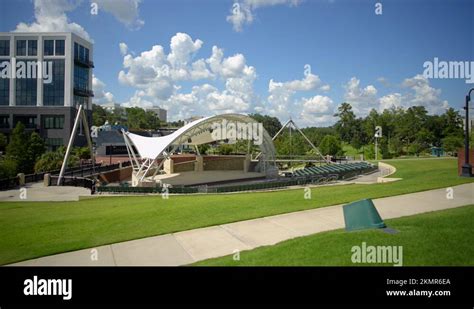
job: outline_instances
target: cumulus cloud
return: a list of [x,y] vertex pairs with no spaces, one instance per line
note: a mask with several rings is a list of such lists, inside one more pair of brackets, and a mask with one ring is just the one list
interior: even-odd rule
[[144,21],[139,18],[139,6],[142,0],[91,0],[91,3],[97,3],[99,10],[103,10],[109,13],[114,16],[117,20],[125,25],[130,29],[135,30],[140,29],[144,25]]
[[295,99],[295,95],[300,92],[314,91],[327,89],[326,85],[321,88],[321,81],[318,75],[308,73],[303,79],[284,82],[276,82],[272,79],[270,80],[268,88],[269,95],[268,100],[269,104],[268,108],[271,115],[284,119],[288,118],[291,114],[292,111],[301,110],[304,101],[298,100]]
[[105,91],[106,84],[99,79],[94,75],[93,76],[92,84],[94,93],[93,103],[95,104],[99,104],[108,103],[114,102],[114,95],[110,92]]
[[65,12],[69,12],[75,9],[80,3],[80,1],[64,0],[34,0],[34,10],[35,20],[32,24],[19,23],[14,31],[19,32],[72,32],[90,41],[92,41],[88,33],[83,27],[76,23],[70,22]]
[[126,43],[122,42],[120,44],[119,42],[119,47],[121,55],[124,56],[128,53],[128,47]]
[[[23,22],[18,24],[14,31],[19,32],[72,32],[92,42],[93,41],[88,32],[80,25],[69,20],[67,13],[76,9],[82,2],[82,0],[33,0],[35,21],[29,24]],[[102,10],[111,14],[118,20],[131,29],[138,29],[145,23],[139,19],[138,9],[141,0],[94,0],[90,2],[98,3],[99,11]]]
[[[162,45],[156,45],[135,57],[129,54],[125,55],[123,59],[123,68],[119,73],[118,78],[120,83],[138,89],[125,105],[146,107],[152,105],[159,105],[169,110],[169,114],[173,120],[186,118],[192,116],[228,112],[251,112],[256,99],[253,88],[253,84],[257,76],[255,68],[247,65],[245,57],[240,53],[225,58],[223,49],[213,46],[211,55],[207,58],[196,58],[204,43],[200,40],[191,38],[187,33],[178,33],[170,39],[170,50],[167,55]],[[190,91],[184,92],[182,88],[184,82],[204,83],[200,85],[194,85]],[[219,89],[209,83],[223,84],[223,88]]]
[[[424,106],[429,113],[439,114],[444,112],[449,106],[447,101],[441,99],[441,90],[433,88],[429,83],[428,79],[421,75],[417,75],[411,78],[406,78],[401,84],[401,88],[399,92],[389,93],[381,97],[377,97],[377,89],[371,85],[364,87],[360,86],[360,80],[354,77],[349,81],[345,87],[346,91],[344,97],[345,101],[351,104],[356,115],[361,116],[365,116],[373,108],[379,111],[391,108],[408,108],[412,106]],[[387,82],[386,78],[379,78],[378,81],[382,83]]]
[[408,94],[405,99],[408,103],[409,106],[418,105],[424,106],[428,112],[437,114],[442,113],[449,107],[448,101],[440,99],[441,93],[441,89],[435,89],[429,85],[429,80],[425,77],[419,74],[413,77],[405,79],[402,84],[402,87],[407,88],[412,92]]
[[243,31],[243,26],[251,24],[254,20],[255,10],[260,8],[278,5],[283,5],[296,6],[302,1],[298,0],[246,0],[238,1],[238,0],[234,2],[230,11],[231,15],[227,16],[226,20],[233,25],[233,29],[238,32]]
[[345,101],[351,104],[354,111],[357,115],[365,115],[373,108],[377,108],[377,89],[373,85],[369,85],[363,88],[360,85],[360,80],[355,77],[352,77],[345,86],[345,92],[344,97]]

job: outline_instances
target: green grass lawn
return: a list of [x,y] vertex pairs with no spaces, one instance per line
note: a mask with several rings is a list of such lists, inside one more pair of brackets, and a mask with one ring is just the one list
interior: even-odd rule
[[289,240],[273,246],[264,247],[240,253],[240,260],[234,260],[233,255],[199,262],[193,265],[206,266],[353,266],[390,265],[388,264],[366,264],[352,263],[352,246],[361,246],[363,241],[368,246],[403,246],[403,266],[474,266],[474,241],[472,236],[474,232],[474,204],[463,207],[396,219],[386,220],[387,226],[397,230],[398,234],[391,234],[385,233],[380,230],[371,230],[352,232],[346,232],[342,230],[331,231]]
[[440,160],[410,160],[390,161],[398,170],[394,177],[403,177],[402,181],[390,183],[369,185],[353,185],[318,187],[312,188],[312,200],[305,200],[303,189],[288,190],[273,192],[249,193],[214,195],[171,196],[167,201],[158,196],[103,197],[75,202],[10,202],[0,203],[0,265],[32,258],[150,236],[249,219],[344,203],[365,198],[376,198],[456,185],[473,181],[457,176],[457,161],[452,159]]

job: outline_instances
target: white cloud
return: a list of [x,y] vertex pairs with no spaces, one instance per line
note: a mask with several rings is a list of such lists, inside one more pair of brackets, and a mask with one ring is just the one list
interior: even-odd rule
[[401,94],[399,93],[391,93],[380,98],[379,101],[379,111],[383,111],[385,109],[403,107],[403,98]]
[[244,0],[240,1],[234,1],[231,10],[230,8],[231,15],[227,16],[226,20],[233,25],[233,29],[238,32],[242,31],[245,24],[250,25],[254,20],[254,11],[259,8],[272,6],[279,5],[283,5],[296,6],[302,1],[298,0]]
[[144,25],[144,21],[139,18],[139,6],[142,0],[91,0],[91,3],[97,3],[99,8],[99,15],[101,10],[103,10],[109,13],[114,16],[117,20],[125,25],[130,29],[135,30],[140,29]]
[[[119,72],[118,79],[121,84],[133,87],[137,90],[125,105],[130,106],[140,106],[159,105],[167,109],[172,120],[181,119],[193,116],[227,112],[251,112],[258,99],[254,94],[253,84],[257,76],[255,68],[247,65],[245,57],[241,54],[225,57],[224,51],[216,46],[212,47],[212,54],[207,58],[194,59],[204,43],[200,39],[193,40],[187,33],[178,33],[171,38],[169,55],[165,53],[163,46],[157,45],[135,57],[129,54],[125,55],[123,61],[123,69]],[[182,91],[184,81],[196,83],[187,94]],[[221,89],[208,83],[223,85]],[[201,86],[197,83],[205,81]]]
[[94,93],[93,103],[98,104],[100,104],[114,102],[114,95],[110,92],[105,91],[105,87],[106,87],[105,83],[103,82],[94,75],[93,76],[92,84]]
[[[23,22],[19,23],[14,31],[19,32],[72,32],[92,42],[93,40],[85,29],[80,25],[74,22],[70,22],[66,13],[75,10],[82,2],[82,0],[34,0],[34,8],[35,22],[28,24]],[[138,11],[141,0],[91,0],[91,2],[97,3],[99,7],[99,15],[101,10],[112,14],[118,20],[131,29],[138,29],[145,23],[139,19]]]
[[304,78],[300,80],[295,80],[284,82],[276,82],[272,79],[270,80],[268,88],[269,95],[267,101],[271,104],[266,108],[271,115],[284,119],[288,118],[292,112],[301,110],[302,106],[301,107],[302,102],[294,99],[294,97],[298,92],[322,90],[322,88],[328,89],[325,87],[320,87],[321,81],[318,75],[311,74],[306,74]]
[[408,94],[405,98],[409,106],[420,105],[425,107],[429,113],[433,113],[437,114],[442,113],[450,106],[447,101],[440,98],[441,93],[441,89],[436,89],[430,86],[428,79],[423,76],[419,74],[413,77],[405,79],[402,84],[402,87],[410,89],[413,92]]
[[178,68],[185,66],[188,64],[192,57],[201,47],[203,43],[202,41],[198,39],[194,41],[192,39],[188,34],[184,33],[177,33],[171,38],[170,48],[170,52],[167,57],[168,60],[173,67]]
[[377,95],[377,89],[373,85],[369,85],[364,88],[360,87],[360,80],[353,76],[346,85],[345,88],[344,100],[348,103],[350,103],[356,115],[365,115],[373,108],[378,108]]
[[128,53],[128,47],[126,43],[122,42],[120,44],[119,42],[119,47],[121,55],[124,56]]
[[90,41],[92,41],[86,30],[78,24],[69,21],[66,12],[74,10],[79,5],[80,1],[64,0],[34,0],[35,22],[29,24],[23,23],[19,23],[14,31],[21,32],[72,32]]
[[317,95],[313,97],[308,99],[303,99],[303,112],[301,113],[315,114],[326,113],[330,108],[333,104],[333,100],[326,96]]
[[[424,106],[429,113],[439,114],[444,112],[449,106],[447,101],[441,99],[441,90],[433,88],[429,84],[429,80],[421,75],[417,75],[406,79],[402,82],[400,92],[389,93],[379,98],[377,96],[377,90],[374,86],[369,85],[364,88],[360,87],[360,80],[354,77],[345,85],[346,91],[344,98],[352,107],[357,116],[365,116],[373,108],[381,112],[385,109],[401,107],[405,109],[412,106]],[[382,83],[388,82],[384,77],[377,80]]]
[[335,120],[333,115],[335,109],[333,100],[326,96],[317,95],[310,98],[303,98],[301,101],[301,113],[299,116],[301,124],[305,126],[318,126],[318,127],[331,125]]
[[331,88],[329,84],[328,84],[321,86],[320,90],[326,92],[330,91]]

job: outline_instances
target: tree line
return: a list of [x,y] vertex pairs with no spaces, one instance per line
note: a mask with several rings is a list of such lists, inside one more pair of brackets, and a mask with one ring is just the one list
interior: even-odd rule
[[[442,115],[430,115],[424,106],[414,106],[404,109],[400,107],[387,109],[379,112],[373,108],[366,117],[357,117],[349,103],[344,102],[339,106],[336,114],[337,120],[334,125],[327,127],[309,127],[301,130],[323,155],[342,156],[346,154],[363,154],[366,159],[372,159],[376,156],[374,147],[376,128],[380,127],[381,135],[377,142],[379,146],[379,158],[385,159],[407,155],[416,156],[430,152],[431,147],[439,147],[449,153],[456,153],[458,149],[463,147],[464,132],[463,125],[463,119],[458,112],[452,108],[448,108]],[[284,130],[274,142],[278,155],[309,155],[314,154],[312,149],[300,134],[295,132],[290,136],[289,130]],[[272,137],[281,129],[282,125],[277,118],[264,115],[252,114],[251,117],[262,123]],[[474,136],[471,132],[471,144],[474,140]]]

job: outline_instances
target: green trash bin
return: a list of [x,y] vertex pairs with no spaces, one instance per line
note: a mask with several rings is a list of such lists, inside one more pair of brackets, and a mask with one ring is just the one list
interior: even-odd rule
[[386,226],[379,214],[373,203],[371,199],[366,199],[358,201],[343,206],[345,225],[347,231],[359,230],[368,229],[385,228]]

